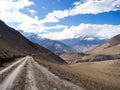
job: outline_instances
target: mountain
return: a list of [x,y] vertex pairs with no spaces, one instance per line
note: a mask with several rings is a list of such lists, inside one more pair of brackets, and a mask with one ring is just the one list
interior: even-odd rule
[[47,49],[37,44],[32,42],[27,39],[17,31],[14,29],[5,24],[4,22],[0,20],[0,60],[2,60],[4,58],[9,58],[16,57],[20,56],[33,55],[37,56],[44,60],[51,61],[59,63],[65,63],[65,61],[64,61],[59,57],[55,55],[55,54],[51,52]]
[[85,53],[68,53],[60,55],[60,57],[64,59],[66,62],[71,63],[83,62],[90,61],[100,61],[109,60],[120,59],[120,34],[116,36],[115,36],[106,42],[100,45]]
[[111,39],[109,41],[110,47],[120,44],[120,34],[116,36],[115,36]]
[[85,36],[87,37],[82,37],[70,39],[61,40],[59,41],[67,45],[68,45],[74,49],[78,52],[86,52],[92,49],[101,44],[102,44],[107,41],[106,39],[102,39],[97,37],[89,37]]
[[119,35],[115,36],[112,38],[107,42],[101,45],[100,45],[88,52],[88,56],[83,57],[82,59],[87,60],[96,61],[109,60],[113,59],[111,60],[116,59],[120,59],[120,33]]
[[42,46],[57,54],[67,53],[69,52],[73,52],[76,51],[69,46],[58,41],[48,39],[38,36],[38,34],[33,33],[29,33],[21,31],[20,31],[23,35],[31,41],[35,43],[37,43]]
[[109,40],[109,41],[101,45],[90,51],[91,54],[100,54],[109,55],[113,55],[120,54],[120,35],[116,35],[118,36],[115,36]]
[[102,44],[108,40],[106,39],[105,39],[94,37],[88,37],[88,36],[76,38],[71,39],[57,40],[52,40],[48,39],[38,36],[38,34],[32,33],[28,33],[21,30],[20,31],[21,33],[31,41],[40,44],[38,45],[42,45],[44,47],[57,54],[69,53],[76,52],[86,52],[92,49],[101,44]]

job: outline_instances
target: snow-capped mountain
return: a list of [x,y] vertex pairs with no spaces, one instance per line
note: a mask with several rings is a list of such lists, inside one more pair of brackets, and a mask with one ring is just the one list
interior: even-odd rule
[[76,52],[86,52],[96,47],[97,46],[102,44],[108,41],[108,39],[101,38],[92,36],[87,36],[76,38],[69,39],[59,40],[52,40],[48,39],[38,36],[38,34],[32,33],[27,33],[21,30],[19,31],[26,37],[33,42],[37,43],[43,46],[44,47],[45,47],[55,53],[59,54],[63,53]]
[[48,39],[38,36],[38,34],[32,33],[28,33],[21,30],[20,31],[21,33],[31,41],[35,43],[39,43],[37,44],[41,45],[46,48],[57,54],[67,53],[70,52],[74,52],[75,50],[68,45],[64,44],[61,42],[53,40]]
[[74,49],[78,52],[85,52],[90,50],[101,44],[105,43],[108,39],[101,38],[95,37],[91,37],[85,36],[87,37],[82,37],[70,39],[60,40],[59,41],[67,45],[68,45]]

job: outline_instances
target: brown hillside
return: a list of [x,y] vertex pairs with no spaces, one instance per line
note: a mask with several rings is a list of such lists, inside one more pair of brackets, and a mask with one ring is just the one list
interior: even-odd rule
[[89,52],[88,53],[89,55],[82,58],[83,60],[92,61],[101,61],[109,59],[111,60],[112,59],[119,59],[120,57],[120,35],[116,35],[118,36],[115,36],[112,38],[107,42],[95,48]]
[[33,43],[27,39],[17,31],[14,29],[5,24],[4,22],[0,20],[0,58],[8,58],[16,56],[34,55],[35,56],[41,57],[41,59],[46,60],[52,61],[54,62],[58,62],[65,63],[62,59],[57,56],[45,48],[34,43]]
[[114,37],[109,40],[110,46],[114,46],[118,44],[120,44],[120,34]]

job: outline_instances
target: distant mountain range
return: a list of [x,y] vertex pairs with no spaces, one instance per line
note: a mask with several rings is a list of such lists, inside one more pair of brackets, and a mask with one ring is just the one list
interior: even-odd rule
[[70,39],[60,40],[52,40],[41,37],[34,33],[28,33],[21,30],[20,31],[21,33],[31,41],[35,43],[39,43],[37,44],[41,45],[46,48],[57,54],[69,53],[74,52],[86,52],[92,49],[101,44],[102,44],[107,41],[107,39],[103,39],[95,37],[89,37],[85,36],[87,37],[82,37]]
[[24,32],[20,30],[21,33],[27,38],[31,41],[38,44],[43,46],[44,47],[57,54],[67,53],[70,52],[74,52],[75,50],[71,47],[58,41],[48,39],[41,37],[34,33],[30,33]]
[[116,36],[115,36],[106,42],[94,48],[88,52],[83,54],[84,53],[72,53],[64,54],[60,55],[61,57],[62,58],[68,62],[69,63],[86,62],[84,61],[100,61],[109,60],[120,59],[120,34]]
[[89,37],[85,36],[87,37],[82,37],[70,39],[61,40],[59,41],[67,45],[68,45],[74,49],[78,52],[86,52],[92,49],[101,44],[106,43],[104,42],[109,41],[107,39],[103,39],[96,37]]

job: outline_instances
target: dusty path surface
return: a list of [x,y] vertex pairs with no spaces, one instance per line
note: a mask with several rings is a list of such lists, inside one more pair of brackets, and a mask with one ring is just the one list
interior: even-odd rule
[[21,59],[4,69],[0,71],[0,90],[86,90],[72,83],[65,80],[63,80],[58,77],[51,72],[46,68],[37,63],[32,57],[28,56],[25,57]]

